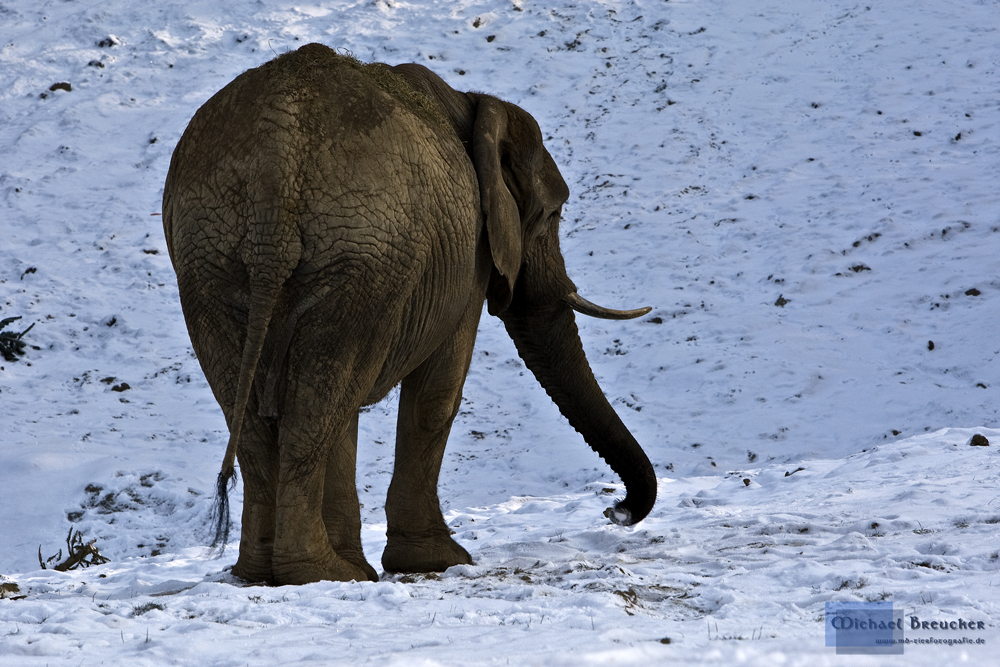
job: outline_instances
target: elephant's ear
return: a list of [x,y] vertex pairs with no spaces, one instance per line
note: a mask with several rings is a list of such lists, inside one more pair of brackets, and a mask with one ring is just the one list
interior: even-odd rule
[[514,284],[521,267],[522,257],[522,247],[520,216],[515,200],[504,181],[501,163],[502,149],[508,133],[508,115],[503,102],[490,96],[478,95],[478,105],[473,133],[473,158],[480,189],[481,210],[485,217],[487,233],[494,267],[487,294],[488,310],[491,315],[497,315],[505,310],[511,302]]

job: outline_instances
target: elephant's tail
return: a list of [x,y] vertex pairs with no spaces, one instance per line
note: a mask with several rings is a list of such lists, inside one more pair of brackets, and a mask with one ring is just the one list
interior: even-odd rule
[[229,426],[230,436],[221,468],[216,481],[216,493],[212,515],[214,529],[213,548],[218,548],[221,556],[227,543],[232,524],[229,505],[228,493],[235,486],[236,478],[235,465],[238,445],[241,435],[245,414],[257,367],[263,349],[271,319],[283,281],[264,285],[254,280],[251,285],[251,300],[236,393]]
[[[229,509],[228,491],[235,483],[237,450],[256,370],[264,347],[272,317],[286,281],[290,278],[302,255],[302,247],[297,225],[289,212],[294,210],[294,205],[282,206],[289,201],[287,197],[262,195],[261,217],[251,225],[255,242],[242,246],[241,258],[249,276],[249,311],[235,398],[229,417],[230,436],[222,466],[217,479],[213,519],[215,533],[212,546],[219,549],[219,556],[224,551],[232,524]],[[280,183],[262,182],[262,192],[280,192],[282,188]]]

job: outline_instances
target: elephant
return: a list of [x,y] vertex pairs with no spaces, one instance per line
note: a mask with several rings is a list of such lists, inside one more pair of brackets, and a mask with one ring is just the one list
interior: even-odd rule
[[631,525],[645,518],[656,500],[656,477],[649,459],[608,402],[587,364],[573,312],[613,319],[637,318],[651,309],[613,310],[586,301],[566,274],[557,228],[569,190],[543,142],[538,123],[523,109],[487,94],[456,91],[423,65],[368,63],[320,44],[308,44],[239,75],[197,110],[174,149],[164,187],[161,219],[192,347],[229,426],[229,441],[216,488],[216,541],[225,544],[230,525],[227,491],[234,485],[237,456],[245,490],[239,555],[231,574],[248,581],[286,585],[319,581],[379,580],[362,552],[360,511],[355,479],[359,412],[400,386],[393,476],[386,495],[387,542],[381,561],[385,572],[436,572],[473,560],[453,538],[441,514],[437,486],[446,441],[459,407],[483,308],[502,321],[521,358],[567,419],[623,481],[627,494],[604,513],[614,524]]

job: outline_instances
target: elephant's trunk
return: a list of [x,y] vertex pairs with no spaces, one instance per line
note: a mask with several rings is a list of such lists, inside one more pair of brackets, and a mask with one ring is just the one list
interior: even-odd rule
[[[613,523],[631,526],[645,518],[652,508],[656,497],[656,477],[649,459],[606,399],[589,366],[578,333],[573,310],[561,297],[576,290],[562,269],[560,256],[557,266],[525,266],[511,306],[500,316],[521,357],[566,418],[621,479],[626,487],[626,497],[604,512]],[[538,271],[549,274],[549,280],[538,281],[539,276],[530,276]]]

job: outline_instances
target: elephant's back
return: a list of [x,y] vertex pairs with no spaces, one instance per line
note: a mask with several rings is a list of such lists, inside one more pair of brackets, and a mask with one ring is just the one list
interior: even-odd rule
[[417,92],[384,64],[363,65],[320,45],[308,45],[240,75],[198,109],[174,152],[164,191],[163,222],[175,267],[182,259],[172,248],[211,244],[224,272],[241,275],[240,244],[245,242],[249,228],[256,224],[294,224],[302,246],[301,271],[342,270],[334,264],[356,260],[359,248],[390,244],[382,260],[415,270],[426,261],[418,255],[443,241],[429,236],[442,235],[473,250],[472,232],[478,212],[478,186],[473,168],[460,141],[430,99]]

